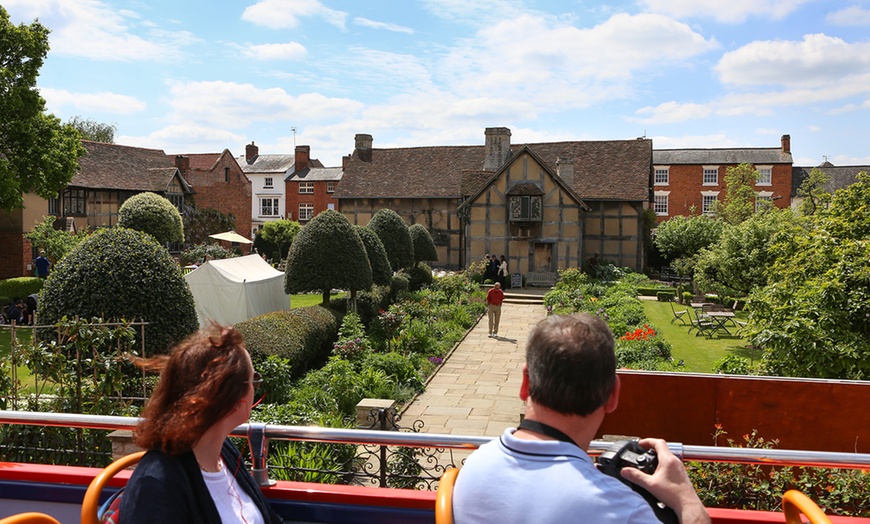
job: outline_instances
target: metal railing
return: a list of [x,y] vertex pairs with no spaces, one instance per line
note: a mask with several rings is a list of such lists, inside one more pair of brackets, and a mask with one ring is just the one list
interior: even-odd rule
[[[291,426],[256,424],[239,425],[230,435],[237,437],[259,439],[252,449],[255,456],[253,462],[255,466],[264,466],[269,440],[278,440],[343,444],[397,446],[404,447],[472,450],[496,438],[428,433],[417,433],[356,429],[342,429],[311,426]],[[685,461],[724,462],[763,465],[870,469],[870,454],[797,450],[686,445],[678,443],[669,443],[670,450]],[[11,411],[0,411],[0,424],[38,425],[110,430],[133,429],[138,422],[138,418],[130,417]],[[590,455],[597,455],[608,449],[613,443],[593,440],[588,451]]]

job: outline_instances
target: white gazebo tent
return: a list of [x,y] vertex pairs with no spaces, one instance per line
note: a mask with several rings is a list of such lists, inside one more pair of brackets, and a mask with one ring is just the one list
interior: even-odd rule
[[211,321],[229,325],[273,311],[290,309],[290,298],[284,291],[284,273],[275,269],[256,254],[242,257],[207,261],[201,266],[184,276],[193,294],[199,324],[202,328]]

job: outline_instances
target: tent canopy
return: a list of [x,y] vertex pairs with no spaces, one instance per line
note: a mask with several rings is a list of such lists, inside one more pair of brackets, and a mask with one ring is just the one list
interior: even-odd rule
[[194,297],[196,311],[200,326],[204,327],[212,320],[224,325],[231,325],[241,321],[273,311],[289,309],[291,300],[284,291],[284,273],[275,269],[256,254],[241,257],[218,260],[211,260],[184,276]]
[[234,231],[230,231],[226,232],[209,235],[209,237],[214,239],[228,241],[232,243],[250,244],[254,243],[252,241],[239,234]]

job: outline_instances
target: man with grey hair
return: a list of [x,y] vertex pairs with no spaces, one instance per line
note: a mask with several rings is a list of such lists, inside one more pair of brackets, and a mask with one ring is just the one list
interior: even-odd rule
[[[453,498],[454,521],[458,524],[494,523],[553,523],[576,522],[605,523],[659,523],[658,519],[647,501],[620,481],[598,471],[586,452],[606,414],[614,411],[618,403],[620,384],[616,371],[613,334],[605,322],[591,314],[549,316],[535,327],[528,340],[520,397],[526,404],[525,418],[518,428],[510,428],[498,439],[485,444],[468,458],[456,481]],[[643,439],[638,443],[657,452],[659,465],[652,475],[630,468],[622,469],[623,478],[645,489],[675,512],[681,524],[702,524],[711,522],[680,460],[671,453],[665,441],[657,439]]]

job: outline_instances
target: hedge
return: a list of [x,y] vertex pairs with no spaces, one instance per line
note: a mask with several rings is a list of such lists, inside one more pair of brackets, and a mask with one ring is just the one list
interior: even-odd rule
[[323,364],[331,353],[333,344],[337,337],[340,323],[337,313],[318,305],[307,307],[273,312],[246,320],[235,325],[244,337],[246,346],[255,361],[265,360],[272,355],[287,359],[291,364],[293,377],[302,376],[307,371]]
[[118,226],[144,232],[150,234],[161,244],[184,241],[183,222],[180,212],[169,200],[155,193],[145,192],[133,196],[126,200],[119,209],[118,216]]
[[43,287],[45,280],[37,277],[18,277],[0,281],[0,297],[6,298],[0,304],[1,307],[14,298],[23,298],[35,293],[39,293]]
[[656,293],[657,301],[662,302],[669,302],[674,300],[676,295],[675,296],[675,291],[660,291]]

